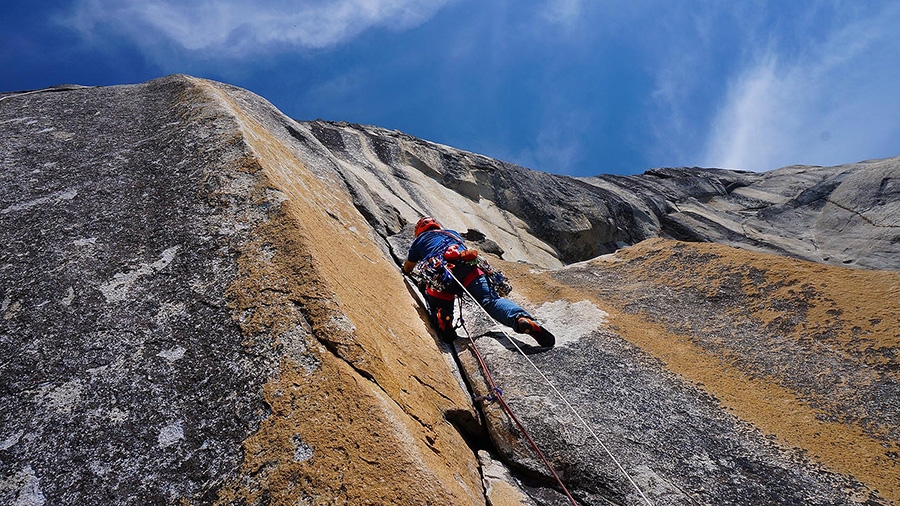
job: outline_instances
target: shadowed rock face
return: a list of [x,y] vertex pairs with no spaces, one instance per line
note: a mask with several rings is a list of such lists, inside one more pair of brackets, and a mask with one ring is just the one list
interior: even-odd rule
[[[900,500],[897,286],[898,262],[898,158],[837,167],[789,167],[762,174],[713,169],[655,169],[639,176],[602,176],[578,179],[541,173],[383,129],[342,123],[294,121],[246,90],[184,76],[172,76],[139,85],[102,88],[71,87],[0,97],[0,353],[0,504],[148,503],[563,504],[565,498],[497,405],[471,400],[468,390],[489,394],[471,343],[456,341],[458,361],[429,331],[416,290],[406,284],[396,268],[411,241],[411,224],[425,212],[462,233],[514,281],[513,297],[557,333],[558,348],[529,357],[575,409],[573,414],[503,332],[466,305],[465,323],[508,402],[581,504],[642,504],[638,489],[656,504],[886,504]],[[527,349],[530,337],[512,335]]]
[[380,233],[395,234],[403,223],[426,213],[442,217],[454,228],[480,230],[497,242],[511,260],[524,260],[549,267],[585,260],[652,237],[725,244],[829,264],[881,269],[900,270],[900,157],[834,167],[791,166],[763,174],[719,169],[679,168],[654,169],[637,176],[564,177],[538,172],[375,127],[318,121],[302,124],[326,150],[321,156],[337,160],[364,215]]

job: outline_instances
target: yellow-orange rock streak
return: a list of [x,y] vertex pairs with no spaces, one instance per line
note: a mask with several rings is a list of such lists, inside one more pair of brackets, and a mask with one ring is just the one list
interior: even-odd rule
[[[286,196],[278,215],[256,232],[260,239],[241,260],[242,277],[230,291],[234,315],[250,315],[244,325],[250,332],[270,328],[274,334],[298,321],[297,307],[301,307],[313,335],[327,347],[309,339],[309,349],[319,363],[311,372],[285,357],[280,374],[266,385],[264,396],[274,411],[245,443],[245,460],[240,475],[222,491],[220,501],[275,499],[279,502],[308,501],[319,503],[379,504],[483,504],[484,498],[476,459],[454,427],[442,415],[450,409],[471,409],[467,396],[459,387],[420,317],[396,267],[388,261],[368,232],[369,228],[344,193],[329,189],[337,180],[321,179],[305,168],[291,150],[215,84],[198,80],[194,82],[234,117],[261,173],[258,194],[275,189]],[[273,286],[282,297],[280,304],[258,295]],[[269,244],[276,251],[270,262],[254,252]],[[297,444],[311,448],[310,458],[297,458]]]

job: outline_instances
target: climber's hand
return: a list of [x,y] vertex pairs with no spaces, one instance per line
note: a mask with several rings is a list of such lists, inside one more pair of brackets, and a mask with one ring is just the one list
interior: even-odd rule
[[478,251],[473,249],[466,249],[460,250],[459,245],[455,244],[447,248],[443,255],[444,259],[452,262],[461,260],[465,262],[472,261],[476,259],[478,255]]
[[459,245],[453,244],[446,249],[443,255],[444,259],[448,261],[454,261],[458,260],[461,256],[461,252],[459,250]]

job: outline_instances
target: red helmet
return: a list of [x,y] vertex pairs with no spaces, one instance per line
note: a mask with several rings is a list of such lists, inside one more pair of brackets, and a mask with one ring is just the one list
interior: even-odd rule
[[420,218],[416,224],[415,229],[415,237],[417,237],[422,233],[428,230],[435,229],[442,229],[439,223],[431,217],[425,216]]

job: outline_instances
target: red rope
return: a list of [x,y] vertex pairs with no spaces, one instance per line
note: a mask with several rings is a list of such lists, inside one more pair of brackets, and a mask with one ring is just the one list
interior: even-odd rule
[[[578,506],[578,504],[544,455],[505,401],[502,396],[502,391],[496,386],[492,377],[486,365],[474,340],[463,323],[460,317],[462,327],[466,334],[481,368],[496,399],[500,404],[502,408],[524,436],[532,448],[540,458],[546,467],[555,479],[569,500],[574,506]],[[462,312],[462,306],[460,302],[460,315]]]

